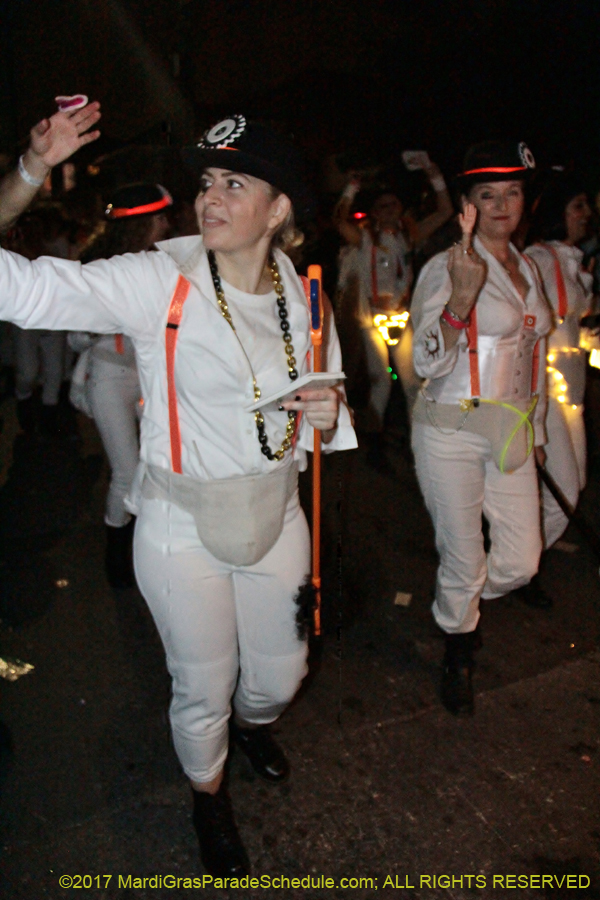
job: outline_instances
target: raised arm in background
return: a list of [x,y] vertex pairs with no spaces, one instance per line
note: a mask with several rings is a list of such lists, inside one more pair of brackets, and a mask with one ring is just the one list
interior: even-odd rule
[[21,158],[19,166],[0,181],[0,230],[6,230],[31,203],[49,173],[54,166],[63,162],[84,145],[96,140],[100,134],[99,130],[89,131],[101,117],[99,102],[93,102],[80,109],[60,111],[49,118],[43,119],[31,129],[29,147]]

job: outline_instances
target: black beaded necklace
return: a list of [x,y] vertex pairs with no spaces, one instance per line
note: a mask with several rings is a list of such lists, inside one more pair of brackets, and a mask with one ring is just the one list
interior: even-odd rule
[[[282,331],[289,377],[293,383],[298,377],[291,336],[283,285],[277,264],[272,255],[269,260],[269,268],[277,298],[277,302],[280,325]],[[255,402],[260,399],[261,393],[249,358],[241,342],[234,325],[224,293],[214,253],[211,249],[208,256],[210,270],[216,294],[217,302],[221,313],[232,329],[248,362],[252,376]],[[294,409],[289,411],[285,437],[278,451],[273,452],[269,446],[265,428],[264,418],[260,410],[255,410],[255,418],[259,441],[261,445],[261,452],[270,460],[280,461],[291,446],[296,423],[297,413]]]

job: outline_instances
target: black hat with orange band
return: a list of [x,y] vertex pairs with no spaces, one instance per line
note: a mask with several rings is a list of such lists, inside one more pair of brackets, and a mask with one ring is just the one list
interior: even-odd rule
[[275,130],[264,124],[247,120],[243,115],[231,115],[210,128],[196,145],[183,148],[182,155],[187,166],[199,176],[206,167],[220,168],[257,177],[267,182],[290,197],[297,215],[307,214],[314,207],[314,197],[308,183],[303,157],[294,145]]
[[462,190],[467,190],[475,183],[520,180],[528,178],[535,168],[535,160],[531,151],[525,142],[510,142],[488,141],[472,146],[468,151],[463,162],[463,170],[457,177],[459,185]]
[[140,182],[126,185],[118,188],[112,196],[111,201],[106,207],[105,215],[108,220],[118,220],[135,217],[155,215],[163,212],[169,207],[173,205],[172,197],[166,189],[159,184],[145,183]]

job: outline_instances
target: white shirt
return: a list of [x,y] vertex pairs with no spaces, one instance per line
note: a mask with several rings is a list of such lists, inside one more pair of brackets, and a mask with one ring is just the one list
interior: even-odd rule
[[[475,236],[474,247],[487,264],[487,278],[477,298],[476,307],[478,339],[478,356],[481,397],[509,402],[531,396],[533,341],[525,341],[525,315],[534,317],[533,331],[537,340],[547,334],[551,326],[551,311],[543,294],[535,268],[522,259],[515,247],[511,245],[512,254],[519,259],[519,269],[529,287],[525,300],[519,295],[508,274],[492,254],[487,251],[479,239]],[[411,313],[415,330],[413,341],[413,354],[416,372],[422,377],[429,379],[426,389],[429,396],[441,403],[454,404],[471,397],[471,376],[466,331],[462,331],[456,345],[447,351],[439,317],[453,290],[447,266],[448,251],[434,256],[421,271],[413,297]],[[537,390],[539,397],[534,417],[537,444],[545,441],[543,425],[546,403],[544,368],[545,347],[541,346]]]
[[[545,294],[555,313],[553,329],[548,338],[549,362],[551,367],[562,374],[569,388],[567,402],[578,405],[583,402],[585,390],[586,356],[585,351],[579,348],[580,320],[590,308],[592,300],[592,275],[583,270],[581,264],[583,252],[578,248],[559,241],[549,241],[548,245],[556,252],[564,281],[567,303],[567,312],[563,319],[559,317],[558,289],[554,256],[546,245],[533,245],[524,252],[535,261],[540,273]],[[551,378],[550,387],[557,395],[559,382]]]
[[359,285],[359,308],[363,326],[373,326],[372,316],[378,312],[394,311],[399,309],[412,282],[412,270],[410,262],[408,246],[401,232],[394,234],[383,232],[378,235],[378,244],[375,248],[375,271],[378,294],[387,294],[391,297],[390,301],[380,306],[373,302],[373,239],[368,231],[363,230],[361,244],[345,264],[348,269],[351,265],[357,270]]
[[[86,264],[44,257],[32,262],[7,251],[0,252],[0,318],[18,323],[21,327],[78,330],[109,334],[122,333],[133,339],[145,408],[141,425],[141,459],[146,463],[171,469],[171,455],[167,391],[165,332],[169,305],[180,273],[192,283],[179,327],[175,361],[175,380],[182,445],[182,473],[202,480],[271,472],[279,463],[267,459],[260,450],[253,413],[244,409],[254,401],[251,371],[237,338],[220,312],[201,238],[195,236],[160,242],[158,251],[127,254]],[[251,362],[264,397],[290,382],[274,292],[266,295],[247,295],[224,283],[223,287],[237,333]],[[302,285],[288,257],[276,250],[276,258],[283,281],[292,338],[299,375],[308,371],[311,348],[308,309]],[[348,410],[342,403],[335,437],[323,450],[349,449],[357,445]],[[278,449],[284,437],[288,412],[265,413],[265,427],[271,449]],[[306,466],[305,450],[313,447],[313,431],[303,416],[295,452],[301,468]],[[341,355],[334,324],[323,369],[341,371]]]

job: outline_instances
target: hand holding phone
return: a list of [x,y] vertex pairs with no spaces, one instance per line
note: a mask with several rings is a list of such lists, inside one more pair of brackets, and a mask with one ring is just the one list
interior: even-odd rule
[[431,167],[431,162],[427,152],[422,150],[407,150],[402,153],[402,159],[405,166],[409,171],[425,170]]

